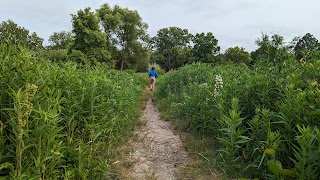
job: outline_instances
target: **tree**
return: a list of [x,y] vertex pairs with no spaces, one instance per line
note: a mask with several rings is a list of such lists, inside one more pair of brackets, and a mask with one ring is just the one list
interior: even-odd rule
[[250,53],[253,60],[254,61],[262,59],[265,60],[272,62],[275,64],[280,63],[289,56],[288,49],[287,45],[286,47],[285,45],[283,40],[284,40],[283,36],[281,36],[277,34],[273,34],[270,39],[268,35],[263,33],[261,39],[256,40],[256,44],[260,47],[258,49]]
[[97,12],[101,20],[102,25],[107,38],[106,44],[107,48],[112,54],[117,63],[117,67],[121,70],[129,68],[137,69],[138,64],[145,66],[148,59],[149,59],[150,55],[148,47],[146,46],[148,39],[148,35],[146,31],[148,27],[146,23],[143,22],[140,16],[137,11],[130,10],[126,8],[122,8],[116,5],[113,9],[107,4],[103,4],[101,8],[97,10]]
[[62,61],[66,61],[68,58],[68,51],[64,49],[62,50],[56,50],[46,49],[42,51],[41,50],[40,57],[41,57],[47,60],[57,62]]
[[310,53],[317,50],[320,50],[318,45],[318,41],[314,36],[309,33],[308,33],[305,35],[300,39],[298,41],[294,49],[295,54],[297,59],[300,59],[304,57],[307,58],[309,54]]
[[120,15],[115,13],[111,7],[106,3],[107,4],[103,4],[97,11],[97,13],[100,18],[103,29],[107,38],[106,45],[107,50],[111,52],[116,50],[116,43],[113,39],[113,37],[116,37],[115,31],[118,26],[118,23],[119,25],[121,21],[120,19]]
[[9,21],[3,21],[0,25],[0,44],[7,42],[9,44],[18,46],[19,45],[24,47],[30,50],[39,50],[43,48],[43,38],[39,37],[35,32],[29,34],[29,30],[19,26],[11,20],[7,20]]
[[225,61],[229,61],[237,63],[242,63],[249,64],[252,59],[251,58],[250,54],[247,52],[245,50],[242,46],[241,48],[237,46],[235,47],[231,47],[226,50],[224,54],[224,57]]
[[81,52],[82,51],[75,50],[71,50],[71,51],[68,56],[68,59],[75,62],[83,64],[87,63],[88,59],[87,61],[86,55]]
[[188,33],[188,29],[183,29],[176,27],[171,27],[167,28],[163,28],[158,31],[156,36],[152,38],[152,45],[154,52],[152,57],[154,62],[158,64],[167,71],[171,69],[175,69],[185,64],[189,61],[191,45],[191,39],[192,35]]
[[59,50],[67,49],[72,45],[73,41],[73,37],[71,32],[61,31],[59,32],[54,32],[49,38],[49,40],[48,40],[51,45],[50,44],[50,49]]
[[202,34],[197,33],[193,38],[193,45],[194,43],[193,50],[193,56],[196,60],[197,61],[208,63],[213,63],[215,56],[219,54],[220,48],[218,45],[218,40],[213,36],[214,35],[210,32],[206,34],[204,33],[200,33]]
[[83,10],[79,10],[76,15],[72,15],[72,19],[74,38],[74,44],[71,49],[80,51],[88,57],[90,57],[92,61],[107,62],[109,61],[111,57],[110,53],[106,49],[106,38],[104,34],[100,29],[98,16],[93,12],[90,11],[90,8],[86,8]]
[[34,51],[43,49],[43,41],[44,39],[38,36],[37,35],[34,31],[32,34],[28,36],[28,43],[27,47],[29,47],[29,49],[34,50]]
[[265,59],[269,59],[270,54],[271,46],[269,39],[269,36],[266,34],[262,34],[261,40],[260,38],[256,40],[255,44],[259,46],[259,48],[252,52],[251,55],[252,59],[254,60]]
[[133,62],[131,62],[130,67],[133,69],[137,70],[139,72],[144,72],[148,70],[150,55],[150,49],[139,45],[137,45],[134,50],[135,52],[135,61]]
[[296,36],[294,37],[293,38],[290,42],[289,41],[288,48],[289,52],[294,54],[295,52],[295,50],[294,50],[298,42],[301,38],[302,37]]

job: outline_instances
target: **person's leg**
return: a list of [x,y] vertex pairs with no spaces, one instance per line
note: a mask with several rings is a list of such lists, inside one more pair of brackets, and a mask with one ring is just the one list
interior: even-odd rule
[[152,88],[154,92],[155,90],[156,77],[155,79],[154,77],[153,84],[152,86],[154,87]]
[[154,90],[153,89],[153,81],[152,76],[149,80],[150,86],[150,91]]

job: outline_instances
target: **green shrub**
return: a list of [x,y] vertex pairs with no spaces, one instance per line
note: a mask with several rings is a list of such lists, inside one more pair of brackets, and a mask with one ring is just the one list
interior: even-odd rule
[[[184,129],[201,136],[210,137],[217,146],[217,154],[221,155],[219,159],[222,167],[226,167],[227,174],[238,177],[242,175],[252,178],[258,177],[262,179],[279,178],[301,178],[307,174],[312,178],[319,177],[320,160],[319,155],[319,139],[316,135],[320,126],[319,120],[320,99],[319,78],[320,60],[316,56],[308,63],[301,63],[293,59],[284,59],[281,64],[275,65],[266,61],[260,61],[251,67],[232,63],[213,67],[208,64],[193,64],[185,66],[176,71],[159,78],[157,95],[158,103],[167,105],[161,108],[169,109],[170,117],[178,121],[185,121],[187,125]],[[304,131],[302,126],[311,128]],[[272,167],[281,165],[281,169]],[[310,143],[305,145],[301,141]]]
[[91,66],[70,62],[61,63],[57,64],[34,56],[27,51],[10,46],[0,45],[0,83],[1,87],[0,92],[0,178],[13,179],[108,179],[112,178],[111,160],[115,157],[117,148],[124,136],[129,134],[137,122],[139,111],[137,103],[147,81],[145,76],[129,72],[121,72],[107,69],[104,65]]

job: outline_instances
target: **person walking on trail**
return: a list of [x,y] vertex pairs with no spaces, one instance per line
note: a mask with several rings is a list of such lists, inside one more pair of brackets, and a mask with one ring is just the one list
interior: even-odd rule
[[149,70],[148,75],[150,78],[150,91],[154,91],[155,89],[155,85],[156,79],[158,76],[157,72],[155,71],[155,67],[152,67],[150,71]]

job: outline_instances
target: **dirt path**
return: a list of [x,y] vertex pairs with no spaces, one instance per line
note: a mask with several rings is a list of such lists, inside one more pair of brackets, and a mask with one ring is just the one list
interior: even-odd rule
[[188,157],[183,147],[180,139],[178,135],[173,134],[170,123],[160,119],[158,110],[154,106],[151,99],[147,103],[147,105],[141,118],[141,120],[145,125],[137,134],[138,137],[132,142],[132,150],[127,159],[132,165],[127,175],[126,179],[140,179],[138,180],[147,179],[170,180],[178,179],[177,169],[187,163]]

